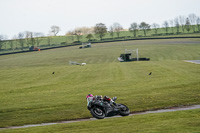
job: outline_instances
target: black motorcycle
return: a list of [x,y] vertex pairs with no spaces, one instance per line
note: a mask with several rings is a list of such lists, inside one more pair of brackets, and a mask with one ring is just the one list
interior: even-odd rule
[[127,116],[130,114],[130,110],[129,109],[126,105],[122,104],[119,104],[115,103],[115,102],[117,98],[118,97],[114,97],[111,99],[112,98],[105,99],[100,97],[100,96],[96,96],[91,98],[92,97],[87,98],[88,103],[87,107],[90,111],[93,117],[94,117],[98,119],[105,119],[103,118],[112,116],[116,115]]

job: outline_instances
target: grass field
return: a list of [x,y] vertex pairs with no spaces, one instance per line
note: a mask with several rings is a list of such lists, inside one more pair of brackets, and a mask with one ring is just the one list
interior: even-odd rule
[[200,117],[199,113],[200,111],[198,108],[197,110],[181,111],[165,113],[152,114],[140,115],[126,117],[120,118],[111,118],[102,120],[90,121],[74,123],[64,124],[60,124],[49,126],[38,127],[34,127],[18,129],[0,130],[0,132],[9,133],[50,133],[48,132],[55,133],[64,133],[68,132],[79,133],[103,133],[107,132],[112,133],[120,132],[127,133],[177,133],[199,133],[200,129]]
[[[86,102],[85,98],[86,94],[91,93],[98,95],[118,96],[118,103],[123,103],[128,105],[132,111],[138,111],[175,106],[193,104],[200,104],[200,69],[199,65],[185,62],[182,60],[195,60],[200,59],[200,39],[172,39],[168,40],[147,40],[118,42],[97,44],[93,44],[92,48],[84,49],[78,49],[78,46],[48,50],[44,51],[3,56],[0,56],[0,104],[0,127],[5,127],[15,125],[19,125],[49,122],[81,118],[92,117],[86,107]],[[129,62],[123,63],[117,61],[117,57],[127,49],[135,49],[139,47],[139,53],[140,57],[149,57],[152,61],[144,62]],[[70,66],[68,61],[86,62],[87,66]],[[148,75],[149,72],[153,72],[151,76]],[[54,76],[51,72],[55,72]]]

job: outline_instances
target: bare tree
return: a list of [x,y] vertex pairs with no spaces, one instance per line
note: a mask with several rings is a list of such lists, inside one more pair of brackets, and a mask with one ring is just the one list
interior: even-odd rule
[[35,41],[36,43],[39,48],[41,42],[42,42],[44,34],[40,32],[36,32],[34,33]]
[[163,25],[165,29],[166,33],[168,33],[169,25],[168,21],[164,21]]
[[152,27],[154,31],[156,35],[158,31],[158,30],[160,27],[160,25],[155,23],[154,24],[153,22]]
[[55,26],[51,26],[51,31],[54,35],[55,37],[57,35],[60,30],[60,28],[61,27],[57,26],[53,25]]
[[94,28],[92,27],[77,27],[77,29],[76,27],[74,31],[80,31],[82,35],[89,34],[93,34],[93,32]]
[[4,39],[5,49],[7,49],[7,41],[8,43],[7,39],[8,41],[8,36],[6,35],[4,35]]
[[4,41],[3,42],[4,38],[3,35],[0,35],[0,51],[2,49]]
[[172,33],[174,33],[174,21],[172,20],[168,21],[170,22]]
[[17,35],[14,35],[13,38],[14,41],[15,39],[15,48],[18,49],[18,45],[17,40],[18,39]]
[[186,20],[184,16],[179,16],[179,21],[182,28],[183,34],[184,32]]
[[197,17],[196,21],[198,30],[200,33],[200,17]]
[[18,33],[18,41],[20,45],[22,50],[24,50],[24,34],[25,33],[22,32]]
[[65,34],[67,35],[65,36],[70,38],[73,43],[74,39],[74,32],[73,31],[69,31]]
[[114,30],[113,26],[111,26],[109,27],[109,31],[110,37],[111,35],[113,39],[114,35]]
[[3,38],[3,35],[0,35],[0,39],[2,42]]
[[144,22],[141,22],[141,24],[139,26],[140,29],[143,30],[145,37],[146,35],[148,30],[150,30],[150,25]]
[[137,23],[135,22],[131,24],[129,30],[129,31],[133,33],[133,34],[135,38],[138,31],[138,27],[139,28]]
[[8,36],[6,35],[2,35],[4,34],[0,35],[0,51],[2,48],[4,44],[5,48],[6,50],[7,48],[7,42]]
[[94,27],[94,31],[97,36],[99,36],[99,37],[101,41],[104,35],[105,37],[105,33],[107,33],[107,26],[106,28],[105,24],[101,23],[100,23],[96,24],[96,26]]
[[120,32],[124,29],[123,28],[120,24],[116,22],[116,23],[113,24],[114,33],[115,31],[119,39]]
[[31,45],[34,46],[35,45],[35,41],[34,34],[33,32],[30,32],[30,37]]
[[65,35],[68,36],[73,35],[73,31],[68,31],[68,33],[67,31]]
[[193,30],[193,32],[195,32],[195,28],[197,16],[194,14],[189,14],[189,16],[188,16],[190,20],[191,26]]
[[74,34],[77,38],[77,41],[80,41],[81,37],[82,39],[82,34],[80,30],[76,30],[75,29]]
[[52,37],[51,36],[47,36],[47,40],[48,46],[51,46],[52,41]]
[[14,50],[14,41],[16,40],[13,39],[9,41],[10,48],[13,50]]
[[176,28],[177,34],[179,33],[179,29],[180,27],[178,18],[176,18],[175,17],[174,22]]
[[26,45],[29,47],[31,44],[31,32],[29,31],[25,31],[24,33]]
[[189,18],[186,18],[186,22],[185,27],[188,32],[189,34],[189,32],[191,28],[190,29],[191,26]]

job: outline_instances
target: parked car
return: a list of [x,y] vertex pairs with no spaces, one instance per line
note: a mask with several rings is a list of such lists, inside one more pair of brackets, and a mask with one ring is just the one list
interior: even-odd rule
[[29,50],[32,51],[38,51],[40,49],[38,48],[40,47],[33,46],[29,47]]

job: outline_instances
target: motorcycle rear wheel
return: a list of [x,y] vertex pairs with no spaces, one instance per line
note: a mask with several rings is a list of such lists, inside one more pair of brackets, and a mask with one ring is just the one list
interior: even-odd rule
[[103,111],[104,110],[98,107],[93,107],[90,111],[93,117],[97,118],[98,119],[104,119],[105,117],[105,112]]

